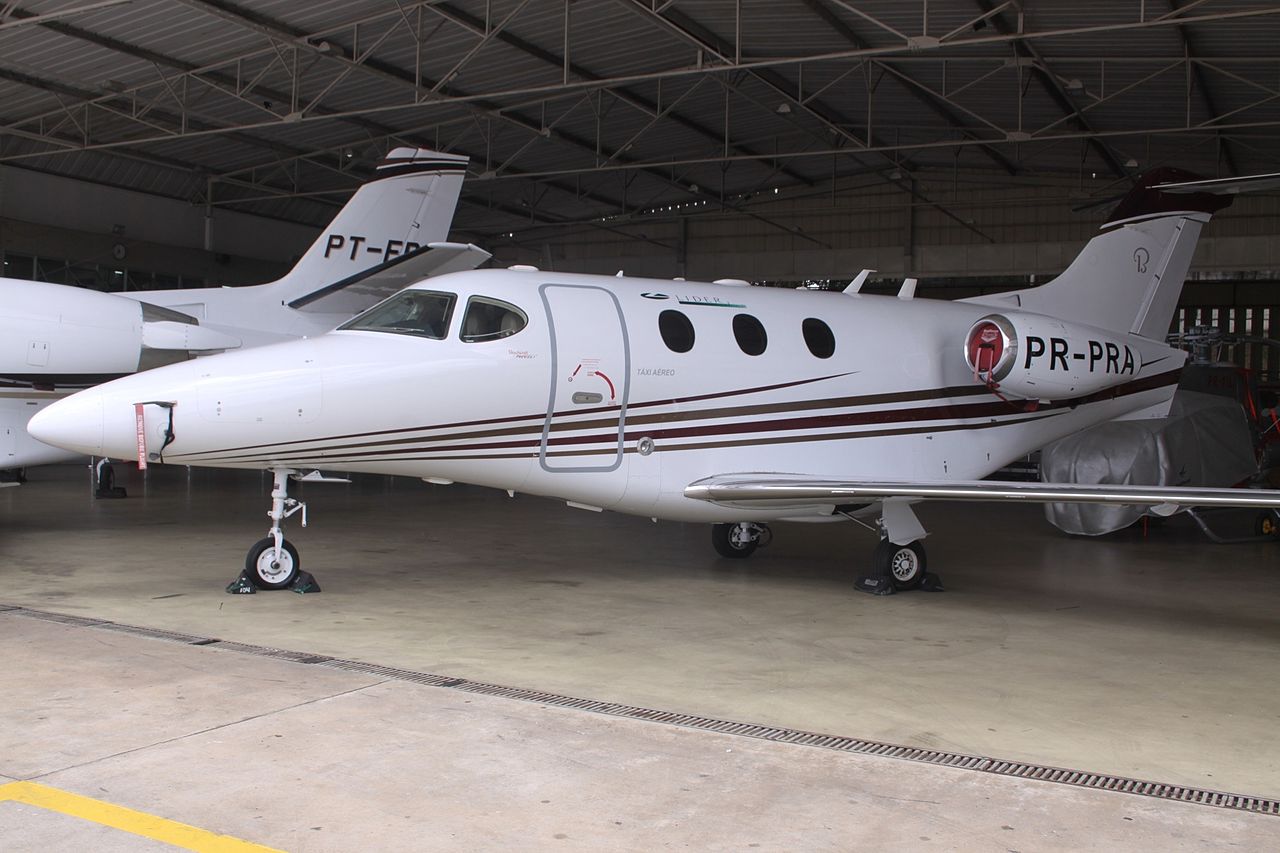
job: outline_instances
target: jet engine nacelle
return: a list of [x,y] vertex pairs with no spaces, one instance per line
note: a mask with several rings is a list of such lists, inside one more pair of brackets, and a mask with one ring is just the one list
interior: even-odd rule
[[179,312],[106,293],[70,286],[6,279],[0,281],[0,381],[43,387],[87,384],[192,357],[196,353],[239,347],[240,340],[200,326],[195,319]]
[[1018,312],[1008,312],[984,317],[971,326],[965,338],[964,357],[974,376],[1005,396],[1039,400],[1058,400],[1084,396],[1118,385],[1135,377],[1141,365],[1141,356],[1136,344],[1103,329],[1069,323],[1042,315]]

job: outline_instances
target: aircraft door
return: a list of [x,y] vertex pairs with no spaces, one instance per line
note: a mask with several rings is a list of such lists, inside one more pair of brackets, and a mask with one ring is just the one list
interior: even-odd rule
[[549,404],[538,458],[543,470],[559,472],[614,471],[620,467],[623,457],[623,439],[630,380],[629,347],[625,323],[617,298],[605,288],[586,285],[543,284],[539,291],[547,311],[552,357]]

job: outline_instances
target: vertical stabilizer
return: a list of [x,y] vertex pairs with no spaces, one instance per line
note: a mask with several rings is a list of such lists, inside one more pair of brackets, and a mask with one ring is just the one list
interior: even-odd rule
[[1061,275],[1039,288],[966,300],[980,304],[1005,305],[1012,301],[1023,309],[1104,329],[1163,340],[1168,332],[1202,227],[1214,213],[1230,204],[1232,198],[1205,192],[1171,191],[1168,186],[1178,181],[1198,181],[1195,175],[1169,168],[1151,171],[1129,192],[1111,214],[1107,222]]
[[465,156],[411,148],[396,148],[377,166],[374,175],[356,192],[288,274],[267,286],[285,303],[299,299],[327,285],[345,279],[431,243],[445,240],[458,202],[468,160]]

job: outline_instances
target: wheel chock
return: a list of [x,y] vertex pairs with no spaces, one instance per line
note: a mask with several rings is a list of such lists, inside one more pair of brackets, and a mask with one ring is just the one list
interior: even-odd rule
[[305,571],[299,571],[295,579],[289,588],[294,592],[301,594],[318,593],[322,591],[314,576]]
[[257,588],[253,583],[246,572],[242,572],[237,578],[226,587],[227,594],[237,594],[241,595],[256,594]]
[[855,585],[855,589],[862,592],[873,595],[890,595],[896,593],[891,580],[885,576],[864,576],[857,579]]
[[926,572],[918,589],[922,591],[933,592],[946,591],[942,583],[939,576],[933,573]]

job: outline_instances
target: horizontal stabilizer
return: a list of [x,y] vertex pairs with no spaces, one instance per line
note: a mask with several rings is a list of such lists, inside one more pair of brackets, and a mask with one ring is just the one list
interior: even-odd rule
[[1280,188],[1280,172],[1235,178],[1210,179],[1157,184],[1153,188],[1161,192],[1179,194],[1206,193],[1214,195],[1232,195],[1244,192],[1263,191]]
[[492,254],[472,244],[434,242],[375,267],[313,291],[288,303],[290,307],[328,313],[352,313],[364,310],[386,297],[425,278],[446,273],[474,269],[490,259]]
[[843,505],[876,502],[887,498],[1044,503],[1073,502],[1142,505],[1161,508],[1163,514],[1186,507],[1229,507],[1280,508],[1280,491],[1269,490],[1090,484],[1028,483],[1014,481],[888,482],[843,481],[775,474],[725,475],[695,481],[685,489],[684,496],[727,506],[748,507],[766,502],[783,502],[787,504]]

